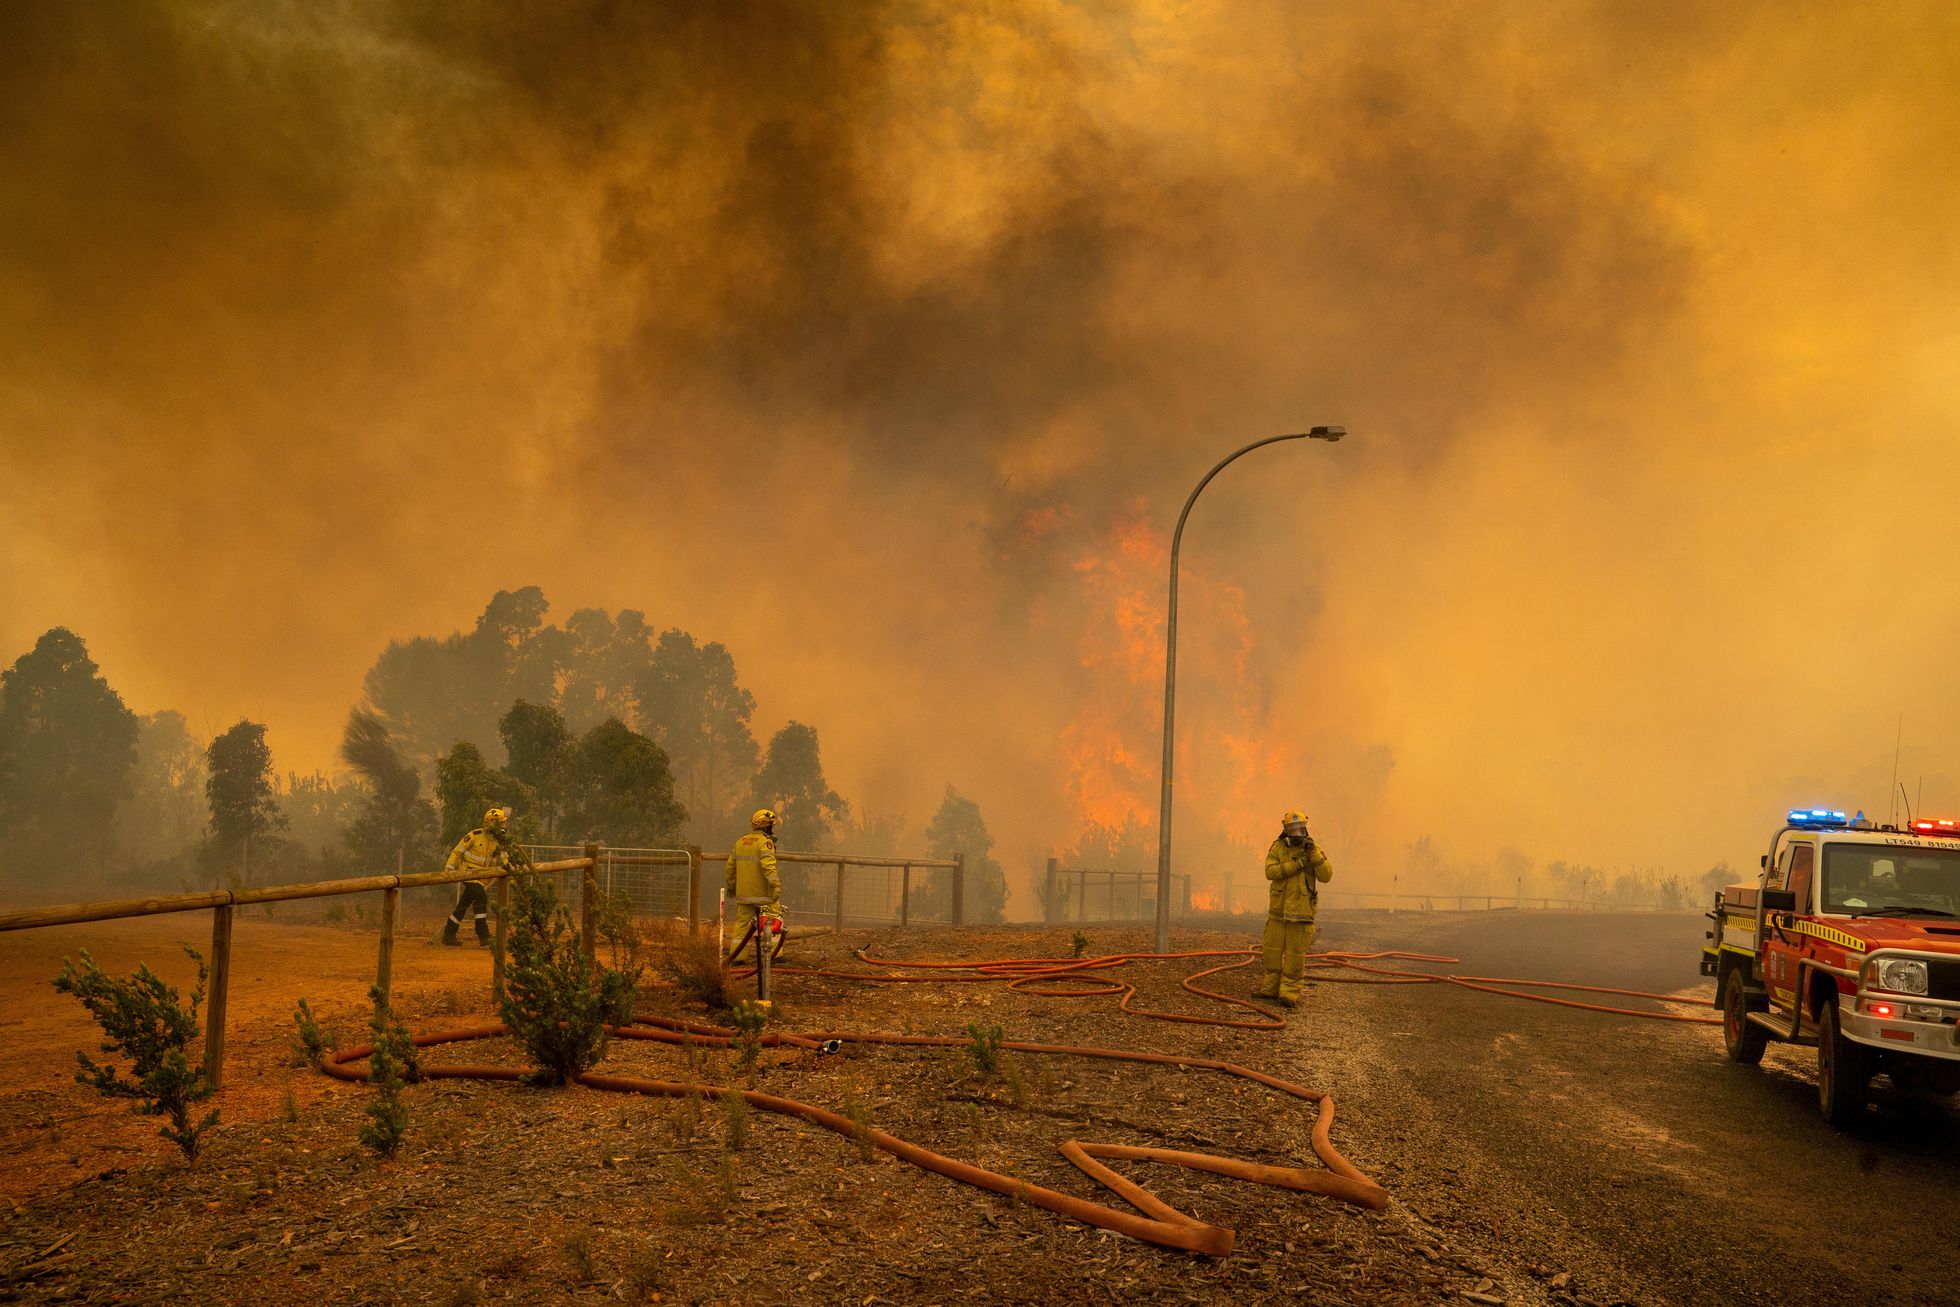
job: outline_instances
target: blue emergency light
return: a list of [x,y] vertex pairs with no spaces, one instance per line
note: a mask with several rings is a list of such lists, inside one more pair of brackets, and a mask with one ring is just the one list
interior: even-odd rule
[[1819,808],[1790,810],[1787,817],[1787,824],[1793,827],[1804,827],[1816,829],[1844,828],[1850,825],[1845,813],[1841,811]]

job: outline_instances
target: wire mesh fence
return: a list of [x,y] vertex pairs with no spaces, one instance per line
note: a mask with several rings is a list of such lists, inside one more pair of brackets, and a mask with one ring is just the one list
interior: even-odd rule
[[[1065,868],[1050,860],[1046,893],[1050,920],[1082,923],[1097,922],[1116,923],[1154,920],[1157,894],[1156,874],[1095,868]],[[1173,877],[1173,896],[1185,887],[1185,877]],[[1183,915],[1179,899],[1173,897],[1173,911]]]
[[785,915],[793,922],[853,925],[906,924],[952,921],[952,869],[813,862],[778,866],[783,881]]
[[[959,869],[949,863],[908,863],[902,860],[781,851],[777,855],[786,917],[794,924],[869,925],[955,923],[954,894]],[[599,846],[592,879],[601,894],[623,898],[636,919],[714,920],[719,912],[726,873],[726,855],[686,850]],[[584,911],[584,871],[545,873],[575,917]],[[526,845],[526,851],[536,863],[585,857],[585,845]],[[697,897],[690,906],[689,885],[696,886]]]

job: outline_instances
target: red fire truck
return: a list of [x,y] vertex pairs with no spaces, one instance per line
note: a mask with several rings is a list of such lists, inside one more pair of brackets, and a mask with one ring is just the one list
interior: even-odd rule
[[1896,828],[1827,809],[1793,810],[1772,838],[1756,882],[1730,886],[1717,893],[1702,961],[1702,974],[1714,976],[1728,1057],[1738,1063],[1758,1064],[1770,1039],[1816,1047],[1820,1109],[1832,1124],[1847,1125],[1864,1113],[1873,1079],[1884,1074],[1896,1088],[1944,1094],[1960,1092],[1960,851],[1960,822],[1915,820]]

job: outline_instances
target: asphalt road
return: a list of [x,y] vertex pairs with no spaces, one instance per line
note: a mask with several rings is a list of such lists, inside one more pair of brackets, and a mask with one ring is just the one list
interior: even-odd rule
[[[1813,1049],[1772,1046],[1760,1069],[1733,1065],[1723,1056],[1719,1028],[1583,1013],[1446,986],[1319,986],[1309,993],[1310,1008],[1286,1035],[1290,1051],[1336,1094],[1344,1123],[1336,1136],[1354,1161],[1390,1187],[1439,1258],[1458,1258],[1493,1278],[1490,1294],[1517,1302],[1764,1303],[1960,1303],[1960,1104],[1885,1097],[1859,1129],[1843,1133],[1823,1123],[1816,1110]],[[1711,996],[1713,984],[1697,975],[1702,923],[1697,914],[1353,914],[1327,916],[1316,949],[1396,948],[1460,956],[1457,973],[1531,977]]]

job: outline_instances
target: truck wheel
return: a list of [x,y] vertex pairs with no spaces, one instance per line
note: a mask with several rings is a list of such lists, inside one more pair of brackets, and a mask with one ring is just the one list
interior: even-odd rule
[[1756,1065],[1762,1060],[1770,1032],[1747,1020],[1747,1014],[1751,1009],[1743,971],[1738,968],[1730,971],[1723,993],[1723,1033],[1726,1051],[1730,1060],[1745,1065]]
[[1820,1108],[1825,1119],[1834,1126],[1847,1127],[1862,1118],[1867,1101],[1871,1072],[1864,1048],[1845,1038],[1841,1031],[1837,996],[1833,993],[1826,1000],[1821,1017],[1818,1045],[1818,1088]]

